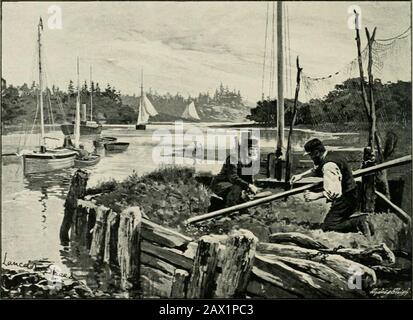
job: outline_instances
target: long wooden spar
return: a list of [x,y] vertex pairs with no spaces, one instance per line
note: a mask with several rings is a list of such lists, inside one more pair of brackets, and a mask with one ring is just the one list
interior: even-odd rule
[[[201,215],[190,218],[185,221],[186,224],[191,224],[218,217],[230,214],[236,211],[256,206],[273,201],[284,198],[288,196],[299,194],[305,191],[313,188],[322,185],[322,181],[314,183],[308,184],[303,186],[269,196],[254,200],[219,210]],[[353,176],[356,178],[361,176],[397,166],[405,165],[406,164],[411,163],[412,159],[411,155],[406,156],[389,161],[370,167],[362,169],[357,170],[353,172]]]

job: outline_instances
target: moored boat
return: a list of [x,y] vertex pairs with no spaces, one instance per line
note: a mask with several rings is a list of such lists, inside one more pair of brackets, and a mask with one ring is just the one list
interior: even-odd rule
[[76,152],[71,150],[65,149],[58,150],[51,150],[43,152],[37,151],[33,151],[23,154],[23,158],[24,174],[40,173],[47,172],[69,168],[74,166],[74,161],[77,154]]
[[96,165],[101,160],[101,156],[96,154],[92,154],[86,159],[80,159],[78,158],[74,160],[74,166],[77,167],[86,167]]
[[75,151],[65,148],[47,149],[46,142],[47,137],[45,135],[44,117],[43,94],[42,60],[41,41],[41,36],[43,29],[43,23],[41,17],[38,26],[38,33],[39,75],[38,94],[38,98],[40,113],[40,145],[38,150],[23,152],[23,170],[25,175],[27,174],[49,172],[62,169],[69,168],[74,166],[74,160],[77,154]]
[[104,146],[106,151],[115,152],[121,152],[126,151],[129,146],[129,143],[127,142],[107,142],[109,143],[105,143]]
[[[97,135],[101,133],[102,131],[102,125],[97,123],[94,121],[81,121],[80,128],[80,134],[81,136],[90,135]],[[62,131],[64,135],[73,135],[74,133],[74,129],[75,125],[73,124],[62,124],[61,127],[61,131]]]

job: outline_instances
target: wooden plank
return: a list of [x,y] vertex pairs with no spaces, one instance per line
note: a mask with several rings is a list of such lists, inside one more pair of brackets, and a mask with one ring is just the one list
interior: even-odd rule
[[143,297],[149,297],[156,296],[162,298],[168,298],[171,296],[173,280],[173,276],[165,273],[157,269],[143,265],[141,267],[141,288]]
[[154,223],[147,219],[142,220],[141,234],[143,239],[160,244],[160,245],[172,248],[178,248],[186,245],[194,239],[183,235],[173,230],[164,227]]
[[144,240],[141,244],[142,253],[144,252],[160,259],[179,268],[187,270],[192,270],[193,260],[183,255],[183,253],[178,250],[158,246],[149,242]]
[[403,210],[393,203],[384,195],[378,191],[376,190],[375,192],[377,196],[379,196],[394,212],[405,224],[411,224],[411,217]]
[[[185,221],[186,224],[190,224],[199,222],[210,219],[230,214],[234,212],[263,204],[277,200],[282,199],[289,196],[302,193],[307,190],[320,186],[322,182],[318,182],[320,183],[315,183],[306,185],[283,192],[279,193],[263,198],[257,199],[233,206],[212,212],[190,218]],[[403,165],[411,162],[411,154],[400,158],[385,162],[375,166],[363,169],[359,169],[353,173],[353,176],[356,177],[375,172],[392,167],[397,166]]]
[[174,275],[176,270],[176,267],[152,255],[146,253],[142,251],[141,254],[141,263],[150,267],[160,270],[165,273],[172,275]]
[[267,272],[263,271],[258,268],[254,266],[252,269],[250,279],[247,286],[246,292],[260,297],[267,298],[277,299],[278,298],[303,298],[303,295],[300,293],[290,289],[287,284],[285,284],[281,278],[277,276]]

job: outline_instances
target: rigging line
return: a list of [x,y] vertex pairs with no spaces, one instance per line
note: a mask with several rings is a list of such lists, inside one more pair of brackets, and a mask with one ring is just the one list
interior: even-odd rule
[[267,37],[268,32],[268,28],[269,12],[269,2],[267,2],[266,17],[265,37],[264,46],[264,54],[263,63],[262,82],[262,100],[264,100],[264,91],[265,73],[266,58],[267,46],[267,41],[268,35]]
[[389,41],[400,38],[400,37],[405,35],[405,33],[407,33],[411,28],[411,26],[409,26],[405,31],[398,35],[397,36],[385,39],[376,39],[376,41]]

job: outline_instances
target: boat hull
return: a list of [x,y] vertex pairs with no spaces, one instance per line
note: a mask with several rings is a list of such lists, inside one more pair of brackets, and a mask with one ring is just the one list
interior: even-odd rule
[[[102,125],[95,126],[81,125],[80,128],[80,135],[96,135],[101,133],[102,131]],[[74,133],[74,125],[72,124],[62,124],[61,127],[61,131],[62,131],[64,135],[73,135]]]
[[69,168],[74,166],[74,161],[77,153],[72,151],[65,152],[56,152],[36,153],[34,152],[23,155],[24,174],[41,173],[49,172],[64,169]]
[[135,126],[136,130],[146,130],[146,126],[147,125],[143,124],[138,125],[138,124]]
[[74,166],[79,168],[91,166],[96,165],[101,159],[102,158],[98,155],[91,155],[92,158],[87,160],[79,159],[75,159],[74,162]]
[[105,143],[105,145],[104,146],[106,151],[113,152],[121,152],[126,151],[129,146],[129,143],[125,142],[111,142],[109,143]]

